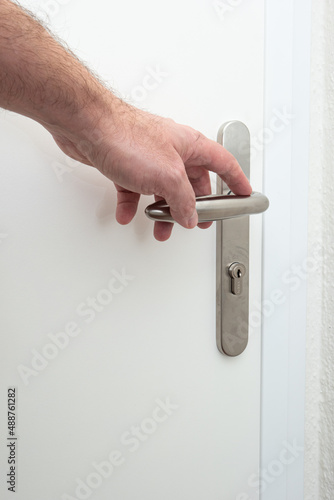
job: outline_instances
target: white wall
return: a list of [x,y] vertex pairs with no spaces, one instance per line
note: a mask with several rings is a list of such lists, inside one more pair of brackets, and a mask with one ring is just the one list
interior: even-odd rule
[[308,305],[306,397],[305,446],[305,500],[317,499],[322,500],[333,498],[334,482],[334,367],[332,355],[334,347],[333,328],[334,309],[333,305],[334,261],[333,229],[334,207],[333,191],[334,185],[334,171],[333,166],[334,148],[334,4],[331,0],[313,0],[312,15],[311,112],[309,195],[309,259],[314,259],[314,266],[310,268],[308,283]]

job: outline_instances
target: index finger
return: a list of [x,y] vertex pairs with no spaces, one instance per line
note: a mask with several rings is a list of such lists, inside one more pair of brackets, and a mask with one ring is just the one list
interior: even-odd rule
[[235,157],[220,144],[203,136],[196,144],[196,149],[193,153],[193,158],[201,159],[201,164],[210,170],[218,174],[227,184],[234,194],[241,195],[250,195],[252,191],[251,185]]

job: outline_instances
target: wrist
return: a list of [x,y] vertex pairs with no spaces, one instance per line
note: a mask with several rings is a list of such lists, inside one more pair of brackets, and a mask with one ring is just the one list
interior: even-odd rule
[[46,109],[44,114],[38,121],[55,136],[61,136],[66,138],[76,144],[81,153],[88,158],[91,158],[94,153],[95,148],[99,146],[107,132],[109,137],[117,130],[116,117],[124,103],[97,81],[96,85],[92,86],[88,89],[77,88],[75,94],[76,103],[72,103],[72,108],[68,110],[58,110]]
[[131,143],[132,131],[140,122],[141,111],[115,96],[111,91],[105,89],[102,93],[85,105],[73,116],[66,126],[66,133],[70,135],[72,139],[76,144],[81,153],[95,165],[102,165],[104,157],[113,149],[115,157],[120,153],[125,143]]

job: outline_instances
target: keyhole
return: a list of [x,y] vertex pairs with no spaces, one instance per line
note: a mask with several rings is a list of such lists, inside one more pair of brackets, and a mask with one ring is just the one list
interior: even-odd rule
[[241,278],[242,275],[242,271],[239,269],[238,268],[237,274],[238,278]]

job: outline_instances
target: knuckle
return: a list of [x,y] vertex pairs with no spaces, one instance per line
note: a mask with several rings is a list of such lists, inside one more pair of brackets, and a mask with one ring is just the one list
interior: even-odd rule
[[171,169],[170,174],[170,179],[172,183],[175,187],[177,187],[183,184],[185,180],[185,169],[178,166]]
[[162,177],[164,181],[165,186],[170,190],[177,191],[184,183],[186,179],[186,175],[184,166],[178,163],[172,162],[167,166],[165,167],[162,173]]
[[206,140],[207,138],[200,132],[196,130],[193,130],[193,138],[194,142],[198,142],[202,140]]
[[188,196],[187,198],[185,197],[179,200],[179,203],[173,209],[173,216],[181,220],[189,219],[193,214],[195,209],[195,197]]

